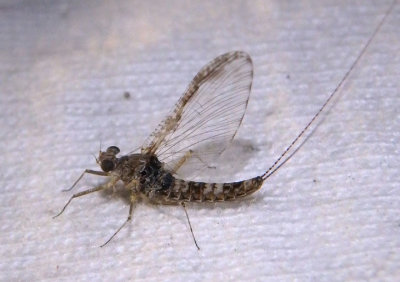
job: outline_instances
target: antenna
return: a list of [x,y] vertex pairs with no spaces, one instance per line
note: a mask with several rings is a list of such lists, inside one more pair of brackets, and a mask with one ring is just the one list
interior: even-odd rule
[[341,88],[343,84],[347,79],[365,53],[370,44],[374,38],[381,28],[387,17],[391,12],[396,3],[396,0],[394,0],[381,20],[366,43],[357,57],[331,94],[330,95],[325,102],[309,122],[292,142],[285,150],[276,160],[270,168],[261,176],[263,180],[267,179],[273,174],[294,155],[297,151],[299,146],[295,151],[279,164],[281,160],[292,148],[297,142],[308,130],[312,124],[326,107],[332,99],[338,92]]

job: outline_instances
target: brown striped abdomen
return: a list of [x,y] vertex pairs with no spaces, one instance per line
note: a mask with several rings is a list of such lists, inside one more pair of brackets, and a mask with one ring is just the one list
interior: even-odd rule
[[171,201],[198,202],[211,202],[230,201],[251,194],[261,188],[263,180],[260,176],[251,179],[229,183],[210,183],[187,181],[175,178],[174,185],[170,188],[166,197],[166,200]]

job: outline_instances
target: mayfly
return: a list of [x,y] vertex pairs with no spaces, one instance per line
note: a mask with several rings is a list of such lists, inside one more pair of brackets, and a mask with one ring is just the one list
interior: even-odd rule
[[[184,209],[195,245],[199,250],[185,206],[186,202],[212,202],[233,201],[251,194],[260,189],[264,181],[285,163],[293,154],[287,155],[331,100],[357,64],[393,7],[393,3],[350,68],[319,110],[310,121],[273,164],[270,168],[261,175],[245,180],[227,183],[207,183],[180,179],[177,173],[189,160],[197,162],[201,166],[206,166],[209,161],[221,154],[231,142],[236,134],[244,116],[249,99],[253,76],[253,66],[251,58],[247,53],[240,51],[230,52],[217,57],[202,68],[194,78],[183,95],[179,100],[171,113],[150,136],[142,147],[140,153],[134,153],[118,157],[120,150],[117,146],[108,147],[105,152],[100,150],[99,155],[96,159],[102,170],[98,171],[86,169],[69,190],[75,187],[86,173],[91,174],[110,177],[109,181],[102,185],[74,194],[59,213],[55,217],[61,215],[74,198],[105,189],[114,188],[117,182],[121,181],[126,189],[130,192],[130,207],[127,219],[102,246],[110,242],[121,229],[131,220],[135,202],[141,198],[155,204],[180,204]],[[215,144],[203,152],[197,148],[211,142]]]

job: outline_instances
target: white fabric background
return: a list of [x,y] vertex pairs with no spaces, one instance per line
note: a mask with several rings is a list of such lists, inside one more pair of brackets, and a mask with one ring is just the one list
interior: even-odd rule
[[[97,168],[92,154],[98,154],[100,140],[104,147],[117,144],[125,154],[140,145],[175,103],[191,79],[204,64],[218,55],[231,50],[245,50],[253,57],[255,72],[253,89],[245,118],[234,145],[223,158],[215,180],[237,180],[261,174],[294,138],[323,103],[348,69],[389,6],[391,1],[92,1],[4,1],[0,6],[0,98],[1,130],[0,147],[2,160],[0,186],[0,280],[153,280],[177,281],[234,280],[272,281],[313,280],[325,281],[360,280],[393,280],[400,278],[400,182],[399,169],[400,137],[399,98],[400,80],[400,6],[396,6],[363,58],[346,83],[337,101],[299,152],[251,197],[239,202],[214,205],[189,205],[188,210],[201,251],[197,251],[192,241],[183,210],[179,207],[157,207],[140,204],[135,208],[133,221],[106,248],[99,248],[125,219],[128,213],[128,203],[121,193],[97,193],[73,201],[62,217],[52,220],[73,193],[60,192],[71,185],[85,168]],[[101,177],[87,176],[74,191],[82,190],[104,181]],[[131,93],[130,100],[123,97],[125,90]]]

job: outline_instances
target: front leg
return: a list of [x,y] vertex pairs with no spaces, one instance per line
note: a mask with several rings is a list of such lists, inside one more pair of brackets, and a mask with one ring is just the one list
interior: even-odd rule
[[83,191],[75,194],[70,198],[63,208],[57,215],[53,216],[53,218],[55,218],[61,215],[74,198],[75,198],[88,194],[105,189],[112,187],[113,187],[118,180],[119,179],[111,179],[108,183]]
[[72,190],[82,178],[86,173],[91,174],[102,176],[109,176],[109,174],[107,172],[91,170],[89,169],[85,169],[85,170],[80,176],[74,183],[70,188],[62,190],[64,192]]

